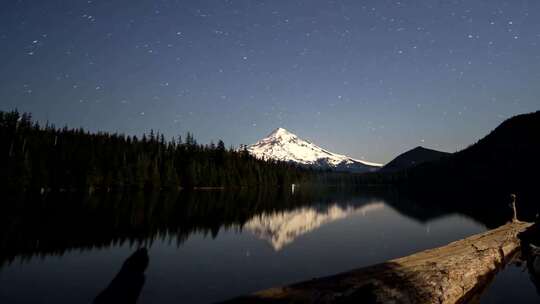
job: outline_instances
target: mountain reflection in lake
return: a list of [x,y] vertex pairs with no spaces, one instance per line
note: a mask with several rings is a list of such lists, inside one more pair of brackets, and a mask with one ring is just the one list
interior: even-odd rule
[[[227,192],[135,193],[86,196],[73,194],[53,194],[7,198],[0,211],[0,303],[90,303],[99,295],[120,291],[141,303],[208,303],[269,287],[331,274],[379,262],[443,244],[485,230],[485,226],[471,217],[441,206],[420,204],[388,192],[303,191],[287,192]],[[147,248],[148,260],[131,272],[126,272],[129,258],[141,247]]]
[[363,205],[354,205],[354,204],[342,206],[336,203],[331,204],[306,207],[301,207],[290,211],[270,213],[266,213],[252,218],[243,227],[260,238],[268,241],[275,250],[279,251],[286,245],[293,242],[300,236],[318,228],[323,225],[348,217],[354,214],[360,213],[365,216],[367,212],[381,209],[385,207],[384,203],[376,202]]

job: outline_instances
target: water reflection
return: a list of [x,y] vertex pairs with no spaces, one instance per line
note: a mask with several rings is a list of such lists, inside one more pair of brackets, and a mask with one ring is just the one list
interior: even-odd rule
[[537,293],[540,297],[540,227],[538,226],[539,222],[537,220],[537,224],[531,229],[521,235],[522,245],[521,256],[525,263],[530,276],[531,282],[535,285]]
[[503,303],[540,303],[540,248],[536,245],[540,243],[540,234],[537,225],[520,235],[521,243],[521,250],[517,253],[513,259],[501,272],[497,274],[493,281],[482,296],[480,303],[484,304]]
[[261,239],[265,240],[277,251],[281,250],[284,246],[291,243],[300,236],[318,228],[323,225],[348,217],[354,214],[364,214],[385,208],[385,204],[381,202],[375,202],[364,205],[342,205],[335,203],[323,206],[320,205],[316,206],[303,207],[289,211],[263,214],[250,219],[243,227]]
[[118,273],[107,287],[93,301],[94,304],[131,303],[137,303],[141,291],[145,281],[145,275],[144,273],[149,263],[148,253],[146,248],[139,248],[129,257],[126,260]]
[[[255,230],[257,218],[263,219],[272,214],[284,213],[301,214],[302,207],[317,205],[323,209],[337,201],[341,202],[341,213],[345,213],[356,204],[364,204],[374,199],[371,194],[361,194],[347,192],[323,191],[315,192],[311,191],[303,192],[297,191],[293,196],[289,192],[269,191],[244,191],[240,192],[212,191],[193,193],[189,192],[161,193],[118,193],[87,196],[83,194],[69,193],[51,193],[44,196],[33,194],[23,194],[19,196],[6,198],[6,203],[0,206],[4,212],[0,212],[0,266],[6,262],[10,262],[16,257],[23,261],[38,255],[60,255],[73,249],[92,250],[125,243],[148,247],[156,240],[167,238],[179,246],[194,233],[201,233],[216,238],[220,230],[248,228]],[[325,216],[305,220],[309,221],[332,217],[338,216],[336,213]],[[350,203],[354,199],[359,203]],[[307,226],[314,225],[306,222]]]
[[486,210],[473,203],[440,200],[443,198],[412,199],[399,193],[375,190],[336,191],[329,189],[310,190],[304,191],[296,190],[294,194],[289,191],[229,191],[150,193],[107,193],[91,196],[74,193],[49,193],[45,195],[25,193],[5,197],[5,203],[0,205],[0,266],[16,257],[24,261],[34,256],[61,255],[65,252],[74,249],[91,250],[127,243],[142,246],[149,246],[156,240],[167,238],[179,246],[194,233],[201,233],[216,238],[220,230],[244,228],[270,243],[275,250],[279,250],[299,236],[330,222],[347,217],[358,212],[368,212],[374,208],[382,208],[382,201],[405,216],[422,223],[454,213],[464,214],[490,226],[497,226],[507,220],[510,210],[501,209],[497,213],[494,208],[486,219]]
[[527,260],[527,267],[531,278],[531,282],[535,285],[538,295],[540,295],[540,249],[535,247],[535,251],[531,253],[531,254]]
[[[491,227],[505,221],[506,211],[486,213],[484,208],[464,201],[443,200],[443,197],[418,199],[390,191],[369,190],[343,191],[299,188],[294,191],[235,191],[156,193],[107,193],[92,196],[72,193],[49,193],[45,195],[22,193],[4,198],[0,208],[0,302],[36,303],[43,302],[69,303],[80,302],[102,302],[120,297],[141,303],[205,303],[218,301],[271,286],[294,282],[364,266],[447,243],[485,229],[482,223]],[[126,256],[130,256],[119,272],[114,273]],[[56,292],[55,286],[66,286],[66,292]],[[33,293],[24,292],[30,283],[35,288]],[[146,270],[149,258],[153,261]]]

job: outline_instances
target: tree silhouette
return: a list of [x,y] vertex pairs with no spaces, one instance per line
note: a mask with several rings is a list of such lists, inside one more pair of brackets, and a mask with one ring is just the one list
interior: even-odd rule
[[87,189],[91,190],[128,188],[149,189],[211,187],[258,187],[262,186],[281,187],[293,182],[298,183],[309,178],[312,172],[289,163],[259,160],[249,155],[246,150],[225,149],[225,143],[220,139],[217,144],[200,145],[190,131],[186,134],[184,142],[180,136],[176,140],[166,141],[164,135],[151,129],[149,135],[143,134],[140,139],[136,136],[102,132],[91,134],[82,129],[57,128],[47,122],[44,127],[33,121],[30,113],[9,112],[0,112],[0,161],[3,169],[0,173],[1,186],[16,189]]

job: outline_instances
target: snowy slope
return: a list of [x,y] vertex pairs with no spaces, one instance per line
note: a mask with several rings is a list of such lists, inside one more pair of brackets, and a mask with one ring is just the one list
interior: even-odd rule
[[248,146],[247,150],[252,155],[261,159],[271,159],[297,163],[302,165],[333,169],[339,171],[366,172],[375,171],[383,165],[355,159],[346,156],[330,152],[308,141],[304,140],[282,128],[278,128],[271,133],[265,138],[252,145]]

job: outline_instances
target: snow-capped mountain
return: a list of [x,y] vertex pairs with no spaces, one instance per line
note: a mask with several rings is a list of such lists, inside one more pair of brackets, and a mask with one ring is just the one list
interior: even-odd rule
[[252,155],[260,159],[272,159],[281,161],[292,162],[307,166],[312,166],[325,169],[327,168],[339,171],[362,172],[369,172],[378,170],[382,165],[380,164],[354,159],[347,156],[330,152],[306,140],[300,138],[294,134],[282,128],[278,128],[268,135],[267,137],[260,140],[256,143],[247,147],[248,152]]

